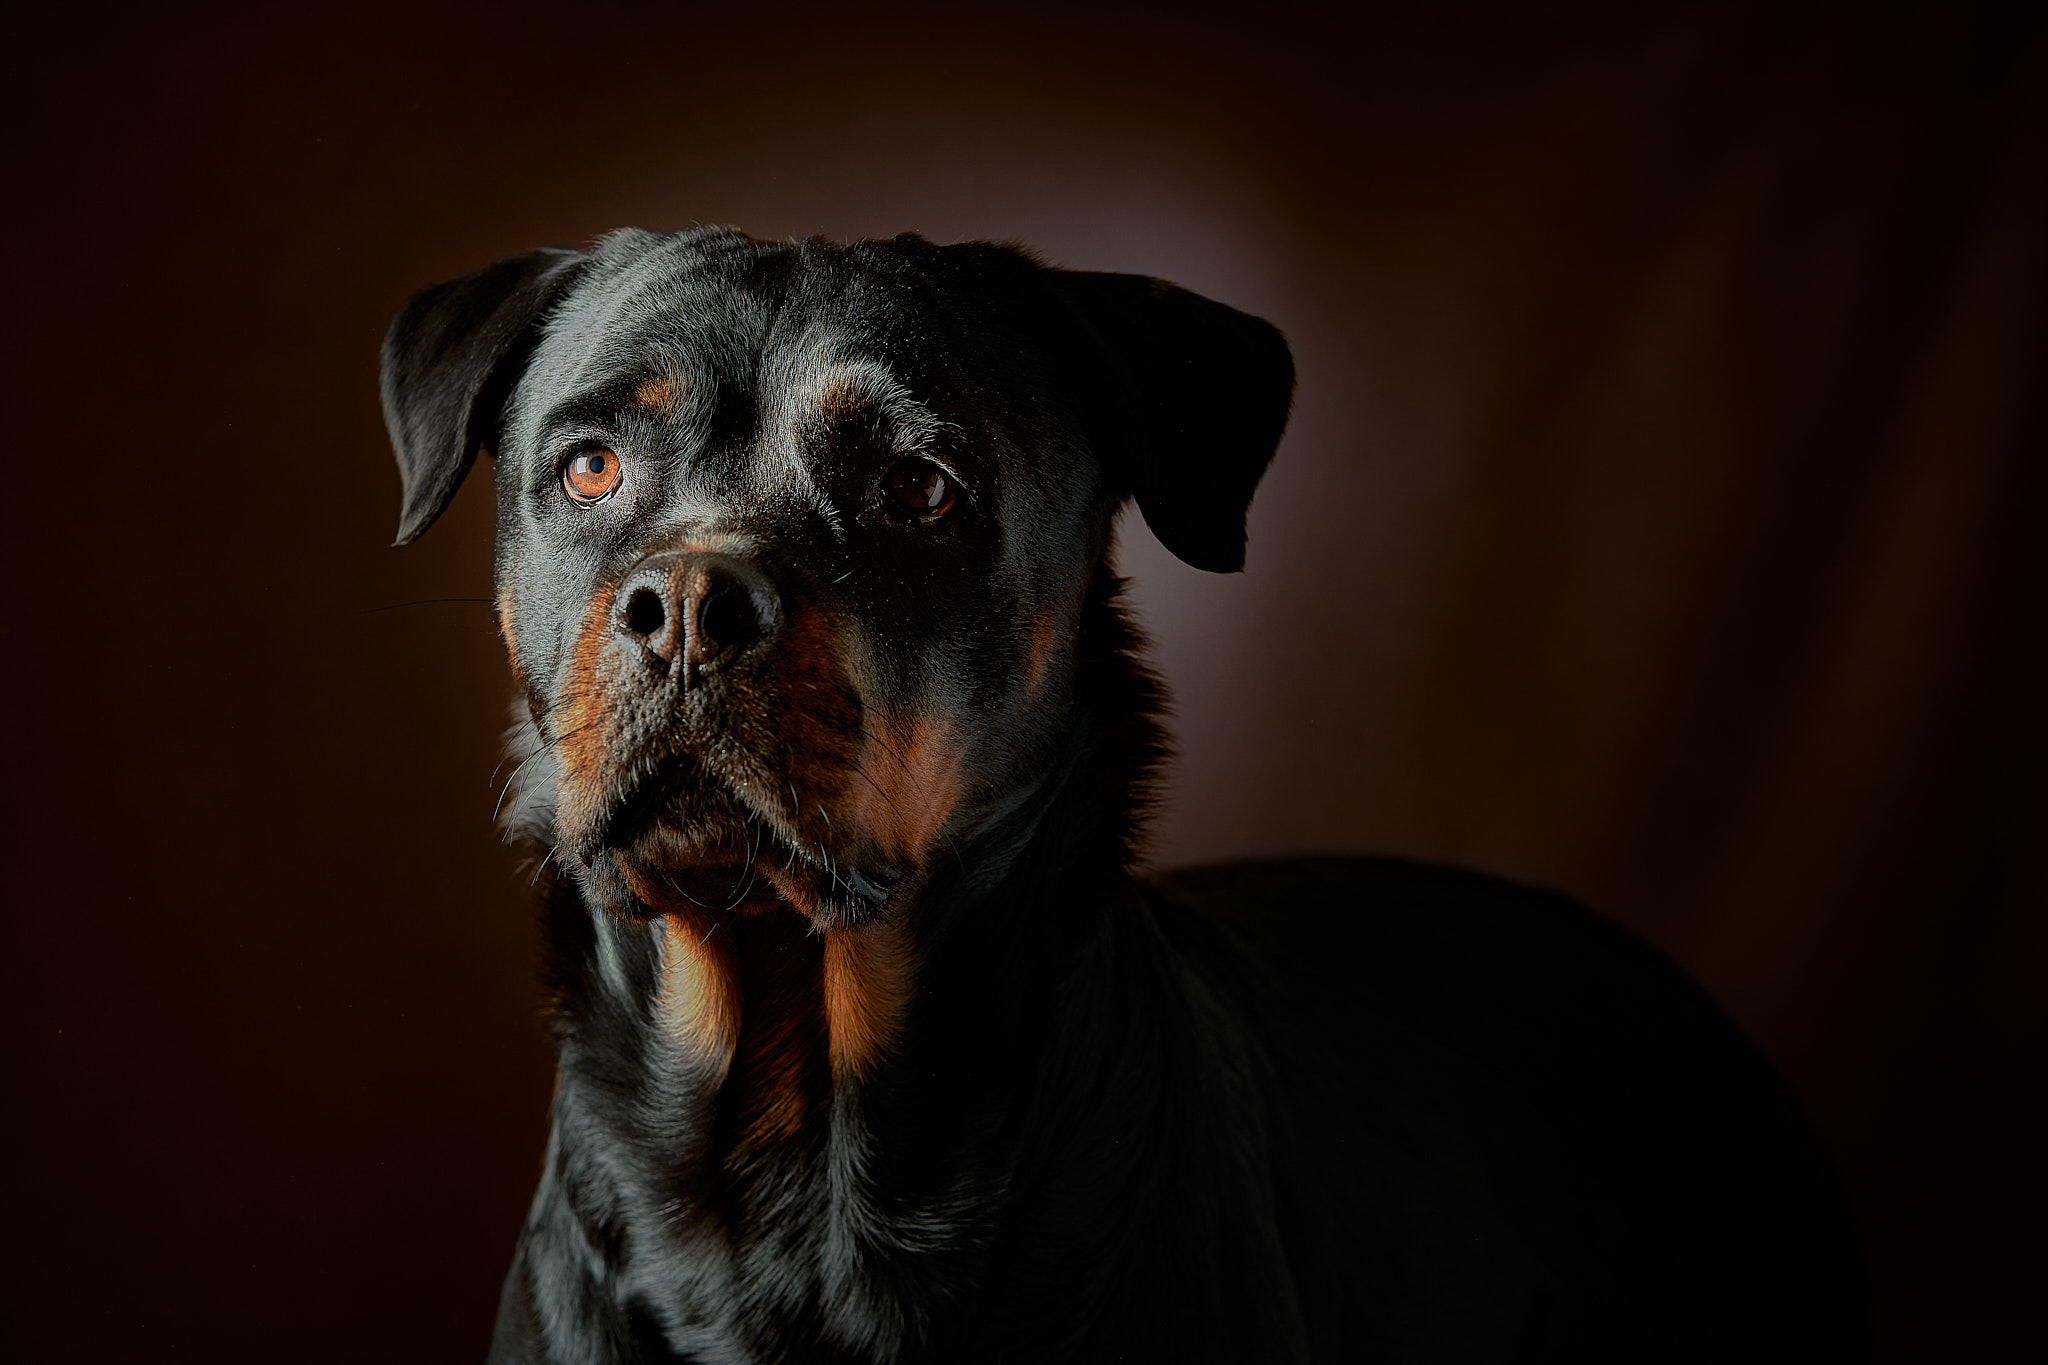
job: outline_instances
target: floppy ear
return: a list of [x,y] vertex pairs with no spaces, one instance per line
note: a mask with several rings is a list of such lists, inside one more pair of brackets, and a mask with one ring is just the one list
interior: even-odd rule
[[384,416],[403,479],[401,518],[395,543],[402,545],[420,536],[449,504],[482,446],[495,448],[501,410],[538,337],[536,323],[573,280],[584,258],[580,251],[547,249],[499,261],[473,273],[431,285],[392,318],[381,352],[381,391]]
[[1131,491],[1147,524],[1165,547],[1189,565],[1215,572],[1236,572],[1244,566],[1245,511],[1286,425],[1294,383],[1294,365],[1285,339],[1273,325],[1157,279],[1125,274],[1055,271],[1051,278],[1095,340],[1108,389],[1108,457],[1112,471]]

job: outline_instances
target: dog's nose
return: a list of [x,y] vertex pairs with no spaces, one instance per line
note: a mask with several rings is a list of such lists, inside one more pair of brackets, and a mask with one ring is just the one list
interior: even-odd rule
[[779,617],[779,601],[766,575],[754,564],[735,556],[701,551],[668,551],[645,557],[628,572],[617,594],[616,628],[620,634],[638,643],[651,663],[667,673],[682,665],[684,685],[692,684],[703,665],[741,655],[763,644],[774,633]]

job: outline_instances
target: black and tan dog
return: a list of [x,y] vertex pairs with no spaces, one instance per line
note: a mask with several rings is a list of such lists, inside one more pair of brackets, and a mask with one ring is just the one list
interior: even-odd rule
[[1052,270],[990,245],[769,243],[707,230],[613,235],[588,252],[539,251],[427,289],[394,320],[384,351],[385,409],[405,478],[402,542],[435,520],[482,447],[496,454],[498,614],[525,700],[519,824],[544,850],[559,1078],[544,1174],[504,1290],[493,1361],[1819,1361],[1857,1357],[1861,1330],[1855,1256],[1832,1180],[1786,1090],[1705,996],[1654,953],[1556,896],[1401,863],[1323,860],[1136,877],[1131,852],[1159,745],[1157,687],[1138,662],[1110,563],[1112,518],[1127,497],[1173,553],[1210,571],[1241,566],[1245,508],[1285,425],[1294,371],[1271,326],[1152,279]]

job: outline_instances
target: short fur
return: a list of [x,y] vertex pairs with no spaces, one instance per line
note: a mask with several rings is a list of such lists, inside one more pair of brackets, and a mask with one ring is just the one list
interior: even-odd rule
[[[1242,565],[1245,508],[1284,427],[1294,369],[1268,324],[1151,279],[1055,271],[1006,246],[764,241],[710,229],[610,235],[589,252],[537,252],[428,289],[394,320],[384,351],[384,406],[405,479],[401,542],[434,521],[482,445],[496,454],[500,620],[525,700],[513,823],[541,848],[559,1077],[544,1173],[505,1285],[492,1361],[1827,1361],[1863,1354],[1857,1262],[1837,1188],[1786,1087],[1697,987],[1643,944],[1556,896],[1468,874],[1391,861],[1321,859],[1136,876],[1132,856],[1160,746],[1158,685],[1141,665],[1111,564],[1113,515],[1127,496],[1176,555],[1213,571]],[[594,452],[618,487],[587,508],[564,494],[564,469]],[[889,493],[904,469],[955,491],[937,517]]]

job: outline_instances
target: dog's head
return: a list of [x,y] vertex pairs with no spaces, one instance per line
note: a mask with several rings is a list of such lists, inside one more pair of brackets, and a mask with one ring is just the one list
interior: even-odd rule
[[538,251],[429,288],[394,319],[383,352],[383,402],[406,485],[399,541],[413,540],[445,509],[480,448],[494,453],[498,493],[497,603],[505,640],[530,710],[550,837],[594,901],[629,917],[746,902],[769,892],[823,924],[855,922],[922,884],[935,855],[998,820],[1055,769],[1074,729],[1076,630],[1120,501],[1133,495],[1155,535],[1187,563],[1222,572],[1242,566],[1245,508],[1284,427],[1294,373],[1285,342],[1268,324],[1150,278],[1049,270],[1016,250],[982,244],[939,247],[914,237],[849,245],[757,242],[730,230],[618,233],[588,251]]

